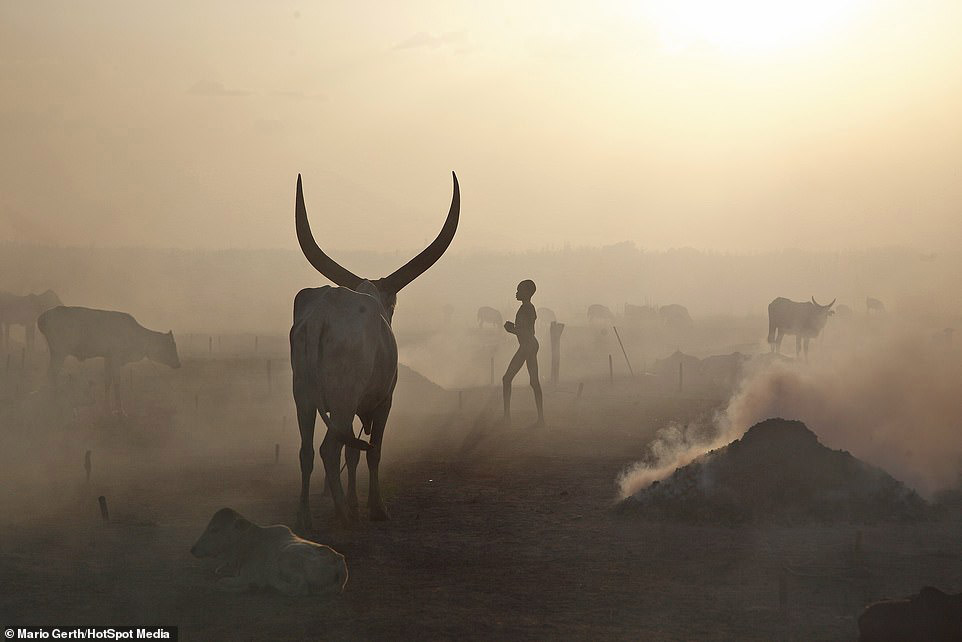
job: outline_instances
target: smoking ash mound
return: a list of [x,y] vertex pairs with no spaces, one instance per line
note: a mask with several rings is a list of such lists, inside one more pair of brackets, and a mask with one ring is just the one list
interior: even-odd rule
[[730,523],[757,521],[796,522],[817,521],[901,521],[928,517],[929,507],[918,494],[880,469],[866,464],[845,451],[828,449],[801,421],[772,418],[754,425],[738,440],[704,455],[660,482],[656,482],[619,503],[618,512],[687,521],[708,521]]

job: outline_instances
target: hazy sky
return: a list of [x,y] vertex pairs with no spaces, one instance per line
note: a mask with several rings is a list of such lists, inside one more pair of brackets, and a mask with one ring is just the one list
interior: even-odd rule
[[455,247],[517,249],[633,241],[647,249],[686,246],[738,251],[776,247],[843,248],[904,244],[937,250],[957,246],[962,227],[962,4],[956,0],[805,0],[676,0],[596,3],[443,1],[302,3],[239,0],[179,2],[1,0],[0,13],[0,240],[68,244],[295,248],[292,211],[295,174],[303,172],[308,209],[321,245],[340,249],[411,250],[436,234],[450,201],[450,169],[457,170],[462,186],[462,224]]

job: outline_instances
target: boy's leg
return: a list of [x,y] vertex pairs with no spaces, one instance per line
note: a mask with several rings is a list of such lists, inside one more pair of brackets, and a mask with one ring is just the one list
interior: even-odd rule
[[537,358],[537,351],[535,351],[527,357],[526,362],[529,374],[529,381],[533,391],[538,414],[538,425],[544,425],[543,400],[543,395],[540,383],[539,370]]
[[512,358],[502,379],[503,385],[504,421],[506,424],[510,424],[510,410],[511,388],[514,377],[517,374],[525,360],[525,357],[520,347]]

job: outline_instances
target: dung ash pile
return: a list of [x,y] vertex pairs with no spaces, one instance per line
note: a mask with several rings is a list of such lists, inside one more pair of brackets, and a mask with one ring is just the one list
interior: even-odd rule
[[622,501],[618,506],[619,512],[654,518],[731,523],[758,521],[793,522],[819,521],[898,521],[924,518],[929,515],[929,506],[917,493],[878,468],[866,464],[845,451],[830,449],[820,443],[816,435],[800,421],[772,418],[752,426],[741,439],[706,454],[659,482],[654,483]]

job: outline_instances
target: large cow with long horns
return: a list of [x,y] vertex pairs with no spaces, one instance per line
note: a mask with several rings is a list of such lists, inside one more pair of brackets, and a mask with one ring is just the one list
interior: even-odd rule
[[782,339],[787,334],[796,335],[796,359],[801,351],[804,343],[804,353],[807,360],[809,340],[818,336],[825,325],[829,316],[835,313],[831,309],[836,299],[826,305],[820,305],[814,298],[809,302],[796,302],[779,296],[768,305],[769,325],[768,342],[772,351],[779,352]]
[[[316,414],[320,415],[328,429],[319,450],[337,516],[343,524],[358,518],[356,472],[361,450],[366,451],[370,478],[368,504],[371,520],[390,519],[381,495],[378,472],[384,432],[397,379],[397,347],[391,326],[397,293],[435,263],[451,243],[459,221],[460,198],[457,177],[453,174],[453,195],[447,218],[437,238],[423,251],[389,276],[372,281],[357,276],[331,259],[318,246],[311,231],[304,202],[300,174],[297,181],[295,215],[297,237],[303,253],[314,268],[338,286],[302,289],[295,297],[290,338],[294,396],[301,439],[300,460],[302,480],[298,526],[310,530],[309,487],[314,462],[313,443]],[[342,446],[347,446],[348,490],[346,497],[340,479],[340,459]],[[353,422],[355,415],[361,420],[368,442],[353,434]]]

